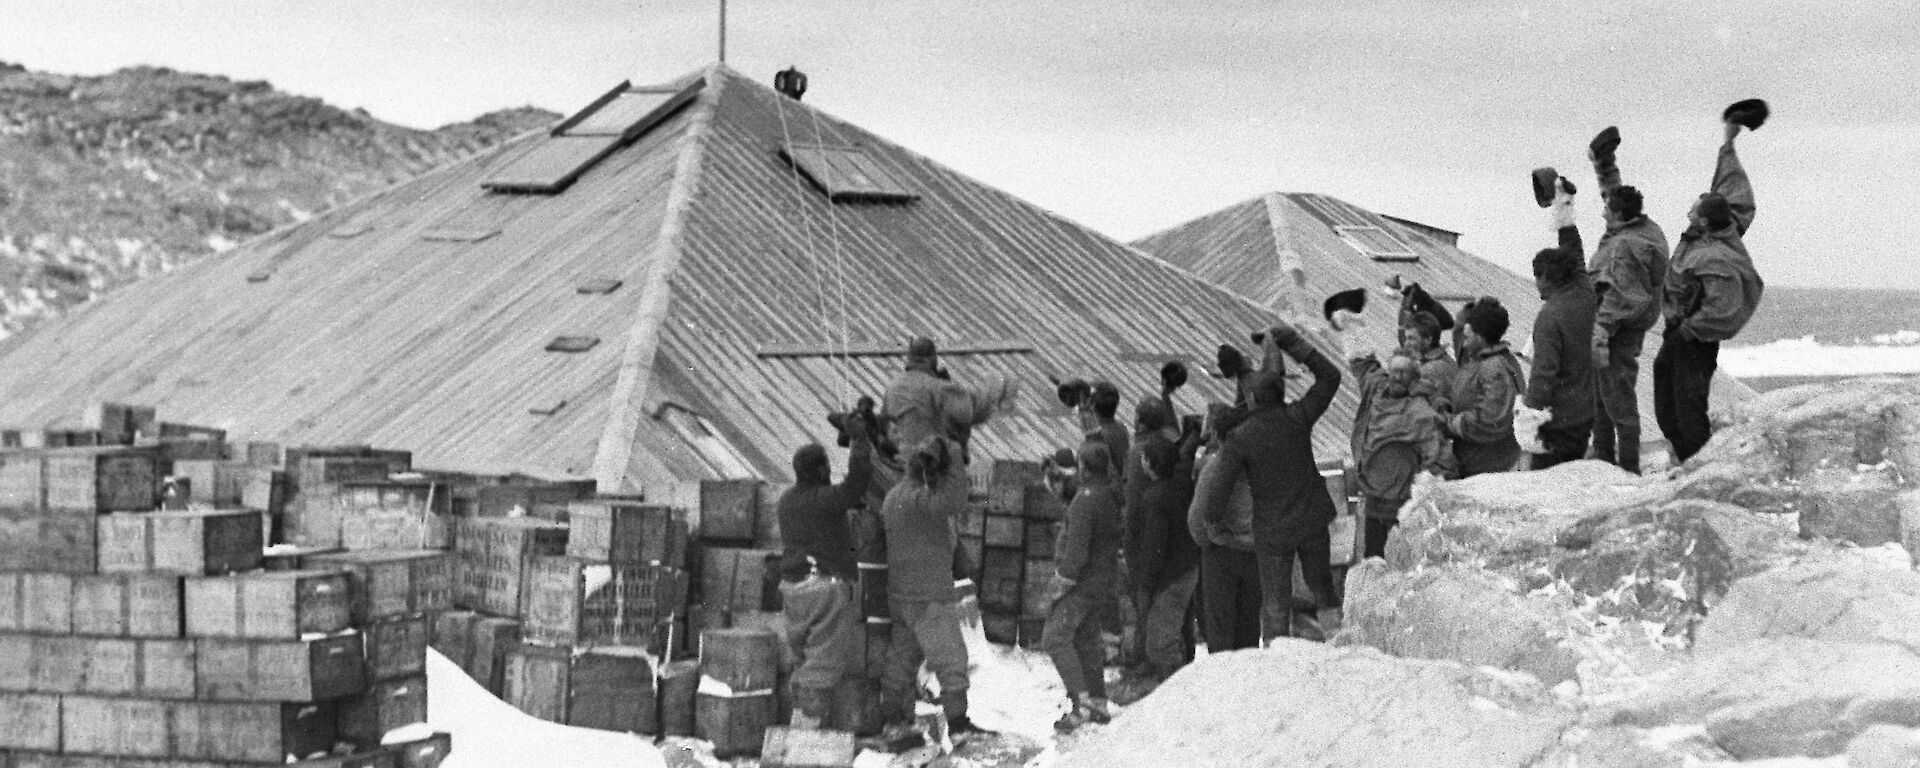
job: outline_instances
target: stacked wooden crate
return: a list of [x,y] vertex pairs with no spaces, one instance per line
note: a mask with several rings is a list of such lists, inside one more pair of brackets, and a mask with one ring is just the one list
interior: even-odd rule
[[611,500],[568,504],[569,530],[565,555],[534,557],[527,565],[521,617],[521,644],[506,658],[504,698],[524,711],[554,722],[656,736],[661,732],[656,681],[658,661],[671,655],[676,621],[684,612],[688,583],[685,565],[687,541],[685,518],[671,508]]
[[986,637],[994,643],[1037,645],[1050,597],[1048,591],[1054,571],[1054,549],[1066,504],[1044,486],[1042,469],[1036,461],[996,460],[989,471],[986,493],[970,501],[966,514],[960,521],[960,545],[966,559],[977,568],[975,577]]
[[[155,445],[6,451],[0,458],[0,514],[12,525],[0,530],[0,546],[10,554],[0,575],[0,765],[59,767],[131,765],[431,765],[419,749],[382,747],[386,713],[401,711],[370,695],[370,682],[424,669],[424,641],[414,645],[354,629],[350,577],[340,572],[262,572],[265,532],[258,509],[155,511],[162,480],[177,462],[224,461],[227,448],[218,438],[201,434]],[[132,417],[110,405],[103,420],[105,440],[130,439],[144,433]],[[207,482],[206,493],[231,493],[216,482]],[[405,722],[425,721],[423,708]]]

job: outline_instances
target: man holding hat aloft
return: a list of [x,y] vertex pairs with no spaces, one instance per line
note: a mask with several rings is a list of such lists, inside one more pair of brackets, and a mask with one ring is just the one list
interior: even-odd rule
[[1654,363],[1655,414],[1660,427],[1672,447],[1675,465],[1695,455],[1711,436],[1712,427],[1708,417],[1709,394],[1720,344],[1737,336],[1761,302],[1764,284],[1754,267],[1743,240],[1756,212],[1751,184],[1733,146],[1740,130],[1759,128],[1770,112],[1762,100],[1748,100],[1731,105],[1723,114],[1725,133],[1710,191],[1700,197],[1689,214],[1689,228],[1679,237],[1663,284],[1661,311],[1665,322],[1662,347]]
[[1641,433],[1636,389],[1644,337],[1659,316],[1660,288],[1667,271],[1669,250],[1663,229],[1643,213],[1643,196],[1637,188],[1623,184],[1615,155],[1622,138],[1616,127],[1607,127],[1590,142],[1589,153],[1604,202],[1605,232],[1597,243],[1588,268],[1598,299],[1591,349],[1597,404],[1592,432],[1594,457],[1636,474],[1640,471],[1639,452]]
[[[1543,450],[1532,457],[1532,469],[1539,470],[1584,457],[1594,422],[1595,394],[1590,350],[1597,301],[1583,262],[1581,238],[1573,222],[1574,185],[1554,173],[1553,196],[1546,201],[1551,229],[1557,233],[1561,245],[1539,251],[1532,261],[1533,272],[1543,303],[1533,328],[1533,359],[1524,401],[1526,408],[1549,411],[1552,416],[1539,428],[1538,438]],[[1536,171],[1536,179],[1552,170]]]

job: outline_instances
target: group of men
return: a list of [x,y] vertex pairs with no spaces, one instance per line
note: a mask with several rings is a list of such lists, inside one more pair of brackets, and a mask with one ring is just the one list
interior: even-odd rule
[[[1361,391],[1351,439],[1364,518],[1364,555],[1381,557],[1400,510],[1424,475],[1453,478],[1516,469],[1527,452],[1534,470],[1592,455],[1637,474],[1641,439],[1635,390],[1643,339],[1659,318],[1666,323],[1654,369],[1656,417],[1677,465],[1701,449],[1712,432],[1706,409],[1720,343],[1736,335],[1758,305],[1763,287],[1741,240],[1754,214],[1753,191],[1733,146],[1736,136],[1765,122],[1767,107],[1757,100],[1731,105],[1710,192],[1700,196],[1675,247],[1645,214],[1640,190],[1622,183],[1616,156],[1621,134],[1608,127],[1588,147],[1608,223],[1589,263],[1572,213],[1576,186],[1549,168],[1535,172],[1535,201],[1547,210],[1558,244],[1537,252],[1531,266],[1544,304],[1534,324],[1529,371],[1508,344],[1508,310],[1492,296],[1469,302],[1456,318],[1417,285],[1399,286],[1395,344],[1383,350],[1361,320],[1365,290],[1334,296],[1324,307],[1329,333]],[[1310,330],[1283,322],[1253,337],[1262,351],[1257,365],[1231,344],[1218,350],[1216,375],[1233,381],[1235,400],[1181,419],[1171,399],[1188,372],[1178,363],[1162,369],[1162,391],[1136,402],[1131,430],[1119,422],[1121,394],[1111,383],[1062,383],[1060,400],[1078,413],[1083,441],[1050,461],[1049,481],[1069,502],[1056,548],[1055,596],[1042,636],[1071,701],[1059,729],[1108,719],[1105,640],[1125,599],[1133,608],[1132,642],[1123,652],[1131,677],[1160,680],[1194,658],[1194,610],[1210,653],[1252,647],[1273,638],[1334,629],[1342,620],[1330,562],[1329,525],[1337,514],[1314,457],[1312,432],[1342,383],[1342,369],[1309,341]],[[968,715],[968,666],[956,585],[957,519],[968,501],[967,437],[1010,399],[1009,388],[983,392],[955,384],[938,365],[933,342],[917,338],[878,412],[838,417],[850,462],[844,481],[832,485],[825,449],[808,445],[794,455],[795,485],[778,503],[787,548],[783,570],[797,722],[833,725],[835,692],[859,663],[860,623],[849,509],[877,506],[895,630],[881,692],[889,722],[910,720],[922,662],[933,672],[951,734],[977,732]],[[1312,382],[1298,399],[1286,399],[1288,360],[1305,369]],[[874,444],[885,443],[897,460],[876,473]],[[1303,612],[1294,597],[1296,567],[1311,595]]]

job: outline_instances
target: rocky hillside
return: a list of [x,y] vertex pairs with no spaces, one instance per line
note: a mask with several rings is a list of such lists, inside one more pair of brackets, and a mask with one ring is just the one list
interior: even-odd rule
[[551,123],[560,116],[533,107],[505,110],[432,130],[417,130],[380,121],[362,110],[351,111],[275,90],[270,84],[138,66],[95,78],[47,74],[0,62],[0,338],[123,283],[229,247],[242,240]]

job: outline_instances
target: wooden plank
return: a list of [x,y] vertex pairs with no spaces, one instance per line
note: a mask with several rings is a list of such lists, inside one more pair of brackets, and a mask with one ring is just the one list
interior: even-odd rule
[[[755,357],[762,359],[812,357],[904,357],[906,351],[904,342],[879,342],[863,341],[848,344],[844,346],[801,343],[759,345],[755,351]],[[1032,343],[1014,340],[961,340],[941,341],[938,346],[938,353],[943,356],[999,355],[1010,354],[1034,354],[1038,351]]]

